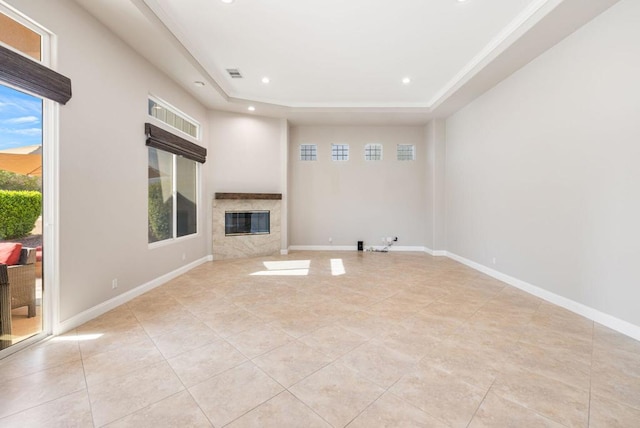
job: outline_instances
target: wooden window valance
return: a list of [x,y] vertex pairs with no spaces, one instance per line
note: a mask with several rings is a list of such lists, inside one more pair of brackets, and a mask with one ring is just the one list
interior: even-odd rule
[[163,129],[149,123],[145,123],[145,133],[147,136],[146,145],[155,148],[169,152],[204,164],[206,160],[207,149],[200,146]]
[[72,96],[70,79],[26,57],[3,46],[0,46],[0,80],[8,83],[17,88],[22,89],[62,104],[66,104]]

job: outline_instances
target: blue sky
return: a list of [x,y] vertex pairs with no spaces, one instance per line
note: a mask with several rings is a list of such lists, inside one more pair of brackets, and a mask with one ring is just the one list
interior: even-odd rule
[[18,147],[42,144],[42,103],[41,99],[20,92],[2,85],[0,85],[0,150],[9,149]]

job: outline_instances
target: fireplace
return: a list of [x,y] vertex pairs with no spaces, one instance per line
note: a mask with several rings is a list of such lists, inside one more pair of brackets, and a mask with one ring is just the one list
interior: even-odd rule
[[282,195],[269,193],[216,193],[213,200],[212,225],[212,252],[214,260],[219,260],[248,257],[280,255],[281,247],[281,235]]
[[261,210],[257,211],[225,211],[225,236],[247,235],[266,234],[270,234],[270,211],[266,210]]

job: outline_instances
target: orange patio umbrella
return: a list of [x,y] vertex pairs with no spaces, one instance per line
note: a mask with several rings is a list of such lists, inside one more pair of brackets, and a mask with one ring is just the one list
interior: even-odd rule
[[38,145],[33,146],[27,146],[4,150],[0,150],[0,170],[4,170],[19,174],[33,176],[42,176],[42,146]]

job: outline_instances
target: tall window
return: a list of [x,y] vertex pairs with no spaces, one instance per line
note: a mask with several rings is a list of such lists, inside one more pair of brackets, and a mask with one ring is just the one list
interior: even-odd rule
[[198,177],[198,167],[195,161],[151,147],[149,147],[148,190],[148,239],[150,243],[173,239],[197,233]]

